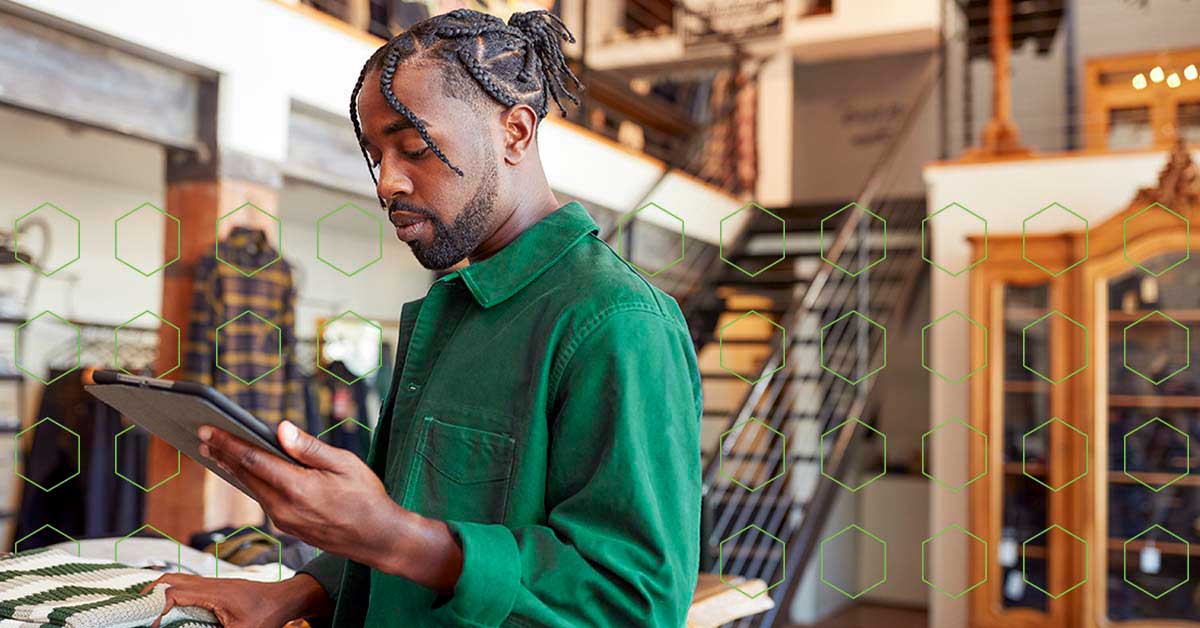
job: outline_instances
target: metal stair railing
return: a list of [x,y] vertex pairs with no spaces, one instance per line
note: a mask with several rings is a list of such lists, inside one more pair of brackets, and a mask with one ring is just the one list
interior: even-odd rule
[[[738,626],[768,626],[783,622],[782,602],[793,597],[805,565],[809,561],[835,495],[836,485],[817,476],[812,493],[801,513],[791,504],[798,491],[796,474],[789,474],[753,494],[731,483],[719,482],[721,460],[740,446],[744,429],[736,429],[753,415],[786,435],[792,431],[794,407],[802,392],[815,388],[821,395],[814,418],[818,433],[824,433],[835,421],[867,414],[871,381],[854,386],[820,369],[815,386],[796,386],[794,375],[800,363],[777,345],[764,363],[758,379],[748,390],[738,411],[730,419],[731,433],[720,443],[718,454],[705,466],[705,488],[718,516],[710,542],[728,537],[752,523],[780,537],[788,546],[772,559],[773,540],[762,534],[748,547],[731,547],[732,560],[722,564],[723,573],[764,578],[770,583],[791,571],[790,581],[775,590],[776,608],[761,615],[739,621]],[[865,271],[852,279],[829,264],[822,264],[810,283],[798,285],[781,323],[787,333],[787,348],[794,349],[799,339],[796,332],[812,321],[833,320],[824,314],[861,308],[870,312],[872,270]],[[887,167],[911,132],[913,123],[939,82],[942,66],[938,62],[909,110],[901,127],[872,170],[857,203],[870,208],[881,195]],[[883,321],[902,320],[909,310],[914,285],[922,263],[919,255],[908,255],[908,266],[898,275],[902,280],[884,282],[878,294],[894,305]],[[869,255],[868,229],[861,212],[851,212],[840,226],[826,257],[840,261],[855,238],[857,256]],[[841,475],[850,469],[851,447],[860,430],[852,423],[838,434],[825,458],[833,473]],[[843,372],[849,361],[867,365],[879,343],[860,336],[851,352],[836,352],[831,367]],[[905,208],[902,201],[898,210],[876,205],[877,213],[899,220],[905,211],[923,216],[924,206]],[[791,453],[779,451],[782,439],[774,439],[766,456],[757,461],[777,459],[780,466]],[[755,457],[746,455],[734,467],[732,475],[745,470]],[[837,347],[848,325],[825,341]],[[853,296],[853,300],[834,298],[844,285]],[[847,307],[852,300],[858,302],[855,308]],[[770,475],[782,469],[777,465]]]

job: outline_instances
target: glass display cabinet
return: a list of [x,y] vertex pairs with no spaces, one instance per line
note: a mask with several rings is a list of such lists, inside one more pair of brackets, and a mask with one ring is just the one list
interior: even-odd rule
[[[989,544],[973,548],[972,567],[987,564],[988,581],[970,594],[972,626],[1171,628],[1200,628],[1200,454],[1192,444],[1200,430],[1200,261],[1190,251],[1190,224],[1200,217],[1200,173],[1181,146],[1176,146],[1155,188],[1142,189],[1125,208],[1084,232],[993,236],[987,241],[989,257],[972,271],[971,317],[989,327],[989,366],[971,381],[972,425],[990,435],[989,444],[971,449],[971,456],[987,456],[992,473],[971,485],[972,529]],[[977,340],[971,350],[977,357],[984,349]],[[982,239],[971,241],[980,254]]]

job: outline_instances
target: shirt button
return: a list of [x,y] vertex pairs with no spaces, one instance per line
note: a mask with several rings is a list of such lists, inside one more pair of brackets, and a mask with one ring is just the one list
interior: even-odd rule
[[419,390],[419,385],[418,385],[414,383],[410,383],[407,387],[408,392],[415,392]]

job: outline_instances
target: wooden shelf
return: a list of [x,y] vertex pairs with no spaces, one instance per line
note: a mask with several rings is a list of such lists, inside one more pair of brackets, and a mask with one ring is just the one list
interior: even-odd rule
[[[1024,466],[1032,475],[1039,477],[1045,477],[1047,470],[1045,463],[1029,463]],[[1004,464],[1004,473],[1008,475],[1024,475],[1024,471],[1020,462],[1009,462]]]
[[[1156,540],[1154,544],[1157,549],[1163,554],[1185,556],[1189,555],[1188,546],[1182,543],[1160,541]],[[1110,538],[1108,541],[1108,550],[1122,552],[1125,548],[1125,539]],[[1129,543],[1127,547],[1131,550],[1139,551],[1146,546],[1146,542],[1141,540],[1137,540]]]
[[1046,392],[1050,391],[1050,384],[1043,380],[1037,379],[1035,380],[1004,380],[1003,385],[1005,392],[1023,393]]
[[[1155,310],[1139,310],[1132,312],[1126,312],[1119,310],[1109,310],[1108,315],[1108,320],[1113,323],[1132,323],[1153,312]],[[1165,309],[1160,312],[1182,323],[1195,323],[1200,324],[1200,309]],[[1170,322],[1156,315],[1148,320],[1164,323]]]
[[[1168,472],[1132,472],[1137,476],[1147,483],[1157,486],[1163,485],[1175,478],[1179,474]],[[1108,482],[1116,484],[1138,484],[1138,482],[1124,474],[1122,471],[1108,471]],[[1172,486],[1185,486],[1200,487],[1200,476],[1194,475],[1186,475],[1172,484]]]
[[1045,546],[1029,545],[1024,547],[1024,555],[1028,558],[1045,559],[1047,555]]
[[1144,408],[1149,407],[1172,408],[1200,408],[1200,396],[1168,395],[1109,395],[1107,402],[1109,407],[1133,407]]
[[1044,316],[1053,310],[1050,308],[1038,308],[1015,306],[1005,306],[1003,310],[1003,314],[1005,322],[1025,321],[1032,322]]

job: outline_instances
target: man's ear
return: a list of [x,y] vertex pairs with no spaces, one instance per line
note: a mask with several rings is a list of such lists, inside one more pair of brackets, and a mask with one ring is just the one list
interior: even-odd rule
[[522,161],[534,145],[537,125],[537,116],[533,109],[525,104],[517,104],[504,111],[502,115],[502,122],[504,129],[504,158],[506,163],[510,165],[517,165]]

